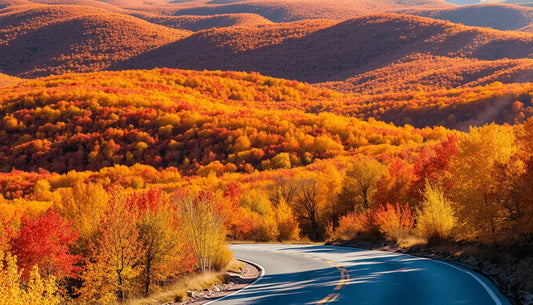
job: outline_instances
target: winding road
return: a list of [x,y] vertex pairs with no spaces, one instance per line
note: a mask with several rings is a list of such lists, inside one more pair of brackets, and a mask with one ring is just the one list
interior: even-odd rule
[[457,304],[496,305],[509,305],[510,303],[493,284],[482,276],[468,269],[443,262],[401,254],[341,247],[301,245],[251,244],[231,245],[236,257],[255,263],[264,269],[263,275],[255,282],[242,290],[213,302],[217,305],[240,304],[269,304],[274,305],[297,304],[317,304],[398,305],[402,304],[417,305]]

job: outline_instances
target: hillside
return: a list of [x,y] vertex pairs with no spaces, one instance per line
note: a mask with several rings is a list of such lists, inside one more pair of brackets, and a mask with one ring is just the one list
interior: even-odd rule
[[[146,20],[97,8],[65,5],[14,5],[0,11],[0,50],[4,56],[0,60],[1,72],[22,77],[33,77],[70,72],[86,72],[102,70],[145,69],[164,67],[200,70],[217,70],[256,71],[266,75],[315,83],[327,83],[338,90],[359,90],[362,81],[376,74],[379,78],[363,86],[377,89],[380,74],[387,73],[395,79],[398,74],[394,68],[410,72],[404,83],[392,86],[410,88],[417,80],[424,85],[433,82],[438,86],[482,85],[494,81],[527,81],[530,64],[526,58],[533,53],[533,35],[526,33],[522,34],[470,27],[422,17],[391,14],[370,15],[341,22],[321,19],[275,24],[260,16],[251,14],[239,14],[212,16],[164,16],[146,12],[131,13]],[[411,60],[421,54],[426,58],[440,58],[434,62],[426,60]],[[195,31],[212,28],[196,33],[169,28],[172,27]],[[469,71],[469,59],[476,66],[475,71]],[[443,69],[448,70],[443,77],[438,75]],[[345,89],[340,82],[345,82]]]
[[72,170],[92,170],[116,164],[132,165],[138,163],[159,167],[174,166],[186,173],[217,171],[248,171],[280,167],[277,163],[290,157],[290,163],[296,165],[309,164],[312,160],[342,155],[346,152],[362,146],[382,144],[419,143],[442,135],[430,129],[402,131],[405,129],[379,122],[367,123],[356,119],[328,114],[311,114],[297,109],[322,103],[341,101],[343,97],[333,91],[318,89],[296,82],[243,73],[178,71],[164,69],[149,71],[103,72],[90,74],[55,76],[42,79],[24,81],[13,88],[0,89],[0,162],[2,171],[9,171],[13,168],[29,171],[43,169],[62,173]]
[[481,4],[436,10],[414,11],[406,11],[406,13],[443,20],[447,20],[451,22],[458,23],[470,26],[487,27],[500,30],[522,30],[523,28],[533,24],[533,8],[522,7],[514,5],[496,4]]
[[421,8],[439,8],[450,7],[451,5],[443,1],[437,0],[424,0],[408,1],[386,0],[274,0],[221,1],[207,1],[208,5],[200,6],[196,5],[188,8],[179,9],[174,12],[175,15],[208,15],[242,13],[251,13],[260,15],[274,22],[287,22],[308,19],[336,19],[340,20],[352,18],[361,15],[402,10],[416,7]]
[[71,71],[75,72],[94,71],[104,69],[114,63],[137,55],[177,40],[186,36],[188,32],[176,30],[150,23],[140,19],[95,8],[83,6],[55,5],[32,5],[28,6],[13,6],[0,11],[0,66],[3,73],[25,77],[34,77],[42,75],[59,74]]
[[[356,75],[384,67],[411,55],[421,53],[434,56],[457,57],[492,61],[505,58],[514,59],[525,58],[533,54],[533,35],[470,27],[427,18],[390,14],[359,17],[335,25],[324,21],[282,24],[252,28],[215,29],[196,34],[113,66],[112,69],[171,67],[199,70],[217,70],[256,71],[266,75],[315,83],[331,81],[343,81]],[[298,28],[298,33],[289,37],[284,32],[293,33]],[[423,65],[420,70],[426,70]]]
[[[83,6],[94,7],[107,10],[112,12],[121,13],[125,13],[126,11],[120,7],[109,4],[107,1],[91,0],[24,0],[24,3],[29,4],[35,4],[66,5],[79,5]],[[19,2],[15,4],[21,4],[21,0],[0,0],[0,4],[2,1]]]
[[261,16],[254,14],[230,14],[207,16],[164,16],[146,13],[132,13],[133,16],[143,19],[149,22],[173,28],[194,31],[207,30],[207,29],[227,27],[240,26],[255,26],[268,24],[272,24],[272,22]]
[[338,106],[331,106],[332,112],[348,116],[352,116],[363,119],[373,118],[377,120],[393,123],[397,125],[409,124],[416,127],[433,126],[442,126],[447,128],[468,131],[471,126],[481,126],[494,122],[500,124],[513,124],[522,123],[527,118],[533,116],[533,83],[515,84],[503,84],[497,82],[489,85],[467,88],[433,90],[428,92],[422,88],[400,92],[388,92],[374,95],[354,96],[352,100],[347,101]]
[[28,5],[33,3],[28,0],[0,0],[0,9],[3,9],[11,6],[22,5]]
[[504,59],[491,61],[456,57],[436,56],[424,54],[414,54],[383,67],[356,75],[345,80],[321,83],[320,86],[343,92],[350,92],[368,94],[376,94],[409,90],[418,90],[423,89],[429,91],[444,88],[449,89],[459,87],[472,87],[490,84],[494,82],[511,83],[523,83],[533,81],[533,59],[526,58],[522,59]]
[[13,168],[36,172],[39,168],[62,173],[71,170],[95,170],[116,164],[132,165],[138,163],[159,167],[173,166],[188,174],[231,171],[251,172],[255,169],[276,168],[285,157],[295,166],[310,164],[313,160],[346,155],[355,149],[362,149],[367,146],[385,144],[381,149],[391,149],[402,143],[418,144],[443,136],[444,129],[406,129],[377,121],[373,118],[401,125],[408,123],[418,127],[441,125],[462,129],[491,122],[508,123],[522,122],[533,115],[533,84],[494,85],[464,89],[440,90],[433,92],[407,91],[400,94],[362,95],[346,95],[296,82],[253,74],[230,72],[204,72],[161,69],[148,71],[100,72],[88,74],[70,74],[20,82],[13,87],[0,88],[0,162],[2,171],[9,171]]

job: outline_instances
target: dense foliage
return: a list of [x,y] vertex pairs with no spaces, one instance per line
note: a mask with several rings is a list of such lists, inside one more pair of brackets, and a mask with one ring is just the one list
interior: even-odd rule
[[0,158],[3,172],[14,169],[35,171],[42,169],[62,173],[72,170],[95,170],[117,164],[131,165],[138,163],[159,167],[176,167],[184,174],[206,175],[210,172],[251,172],[255,169],[285,168],[311,163],[313,159],[331,157],[367,145],[388,144],[396,146],[436,139],[444,135],[440,129],[426,129],[400,128],[376,121],[368,122],[326,113],[308,114],[292,106],[300,103],[310,105],[330,100],[339,94],[332,91],[317,89],[301,83],[242,73],[154,70],[80,75],[68,75],[24,82],[16,87],[9,87],[1,91],[0,116],[0,139],[2,143]]

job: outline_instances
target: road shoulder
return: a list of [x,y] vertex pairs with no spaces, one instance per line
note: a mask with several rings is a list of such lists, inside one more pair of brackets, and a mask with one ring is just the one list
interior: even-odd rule
[[242,260],[243,266],[240,272],[229,272],[225,274],[228,283],[219,284],[202,291],[189,291],[188,293],[189,299],[175,304],[198,305],[207,304],[229,295],[237,292],[243,289],[260,277],[261,271],[259,267]]

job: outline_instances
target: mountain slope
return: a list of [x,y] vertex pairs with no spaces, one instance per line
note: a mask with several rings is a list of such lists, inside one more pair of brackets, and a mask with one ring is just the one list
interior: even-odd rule
[[500,30],[520,30],[525,27],[533,24],[533,8],[520,7],[515,5],[495,4],[482,4],[476,5],[462,6],[454,8],[436,10],[414,11],[405,11],[408,13],[420,16],[443,20],[447,20],[451,22],[458,23],[470,26],[487,27]]
[[[93,7],[104,9],[112,12],[123,13],[126,11],[119,7],[110,4],[104,1],[92,0],[27,0],[27,2],[38,4],[61,5],[77,5]],[[9,1],[11,0],[6,0]]]
[[0,62],[1,72],[12,75],[31,77],[75,71],[75,72],[92,71],[103,69],[114,63],[134,56],[187,36],[188,32],[176,30],[153,24],[140,19],[121,14],[112,13],[106,10],[81,6],[57,5],[31,5],[29,6],[16,6],[0,11]]
[[[275,160],[290,158],[290,164],[295,166],[308,163],[315,159],[342,155],[348,150],[367,145],[394,143],[391,147],[406,143],[420,143],[434,137],[432,129],[416,130],[397,127],[381,122],[370,123],[331,114],[310,114],[300,110],[300,104],[309,105],[335,100],[343,96],[330,90],[318,89],[298,82],[265,77],[254,73],[175,71],[168,69],[150,71],[99,72],[88,74],[65,75],[25,81],[13,87],[0,89],[0,171],[9,171],[14,168],[37,172],[39,168],[63,173],[73,169],[77,170],[98,169],[116,164],[132,165],[138,163],[161,167],[176,166],[184,173],[193,173],[198,170],[211,171],[250,171],[279,167]],[[271,159],[281,153],[285,153],[276,159]]]
[[253,14],[230,14],[207,16],[164,16],[146,13],[132,13],[133,16],[140,18],[153,23],[173,28],[193,31],[208,30],[206,29],[217,28],[239,26],[255,26],[268,24],[272,24],[271,21],[259,15]]
[[285,166],[276,160],[289,159],[292,166],[305,165],[317,159],[346,155],[363,146],[385,144],[378,151],[407,143],[418,144],[445,136],[445,128],[413,129],[411,125],[404,128],[371,119],[377,118],[398,124],[408,123],[417,126],[448,125],[458,128],[495,121],[499,123],[521,121],[533,114],[533,84],[494,85],[465,89],[441,90],[429,93],[417,91],[369,96],[347,95],[293,81],[237,72],[205,72],[158,69],[149,71],[98,72],[87,74],[71,74],[23,81],[13,86],[0,88],[0,171],[9,171],[13,168],[30,171],[42,169],[63,173],[72,170],[94,170],[119,164],[130,165],[138,163],[159,167],[175,166],[186,174],[232,171],[251,171]]
[[[334,25],[324,22],[310,23],[282,24],[253,28],[218,29],[202,32],[118,64],[113,69],[135,68],[174,67],[199,70],[208,69],[255,71],[272,76],[309,82],[342,81],[359,74],[381,68],[413,54],[422,53],[434,56],[459,57],[484,60],[514,59],[525,58],[533,54],[533,35],[470,27],[420,17],[390,14],[359,17]],[[288,37],[283,31],[291,33],[298,30],[299,34]]]
[[337,91],[369,94],[379,94],[389,92],[398,92],[408,90],[417,90],[423,88],[428,91],[444,88],[449,89],[459,87],[471,87],[487,85],[494,82],[511,83],[521,83],[533,81],[533,59],[504,59],[492,61],[463,58],[454,58],[442,56],[434,56],[423,54],[414,54],[399,61],[378,69],[362,73],[343,81],[325,82],[320,85]]
[[211,1],[204,6],[196,6],[177,10],[174,14],[179,15],[207,15],[241,13],[252,13],[260,15],[274,22],[287,22],[308,19],[346,19],[361,15],[383,12],[389,12],[417,7],[420,8],[439,8],[450,7],[451,5],[443,1],[437,0],[420,0],[408,1],[386,0],[250,0],[246,1]]

